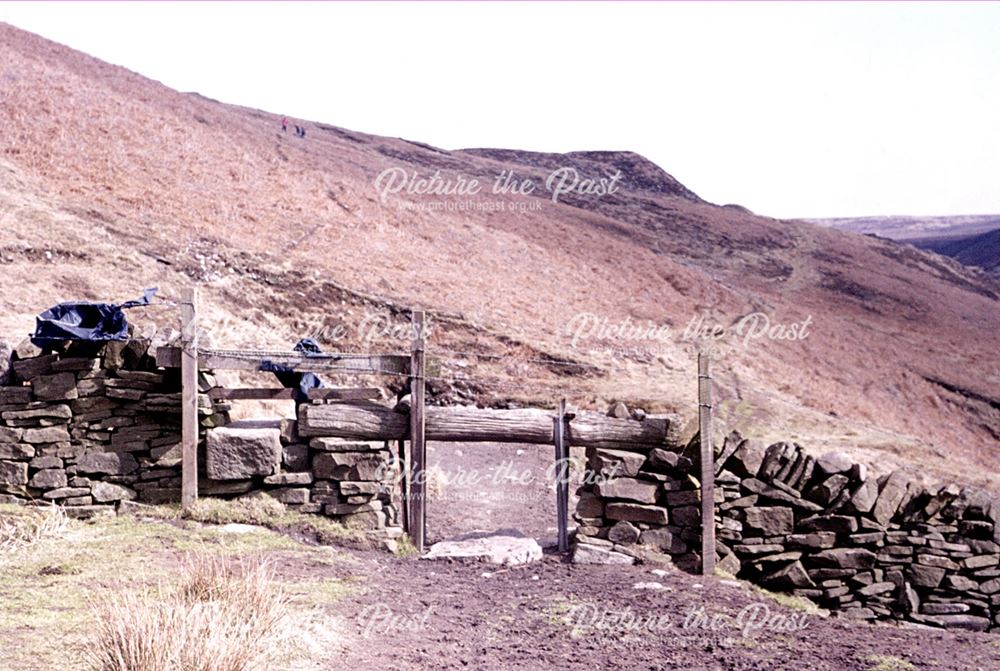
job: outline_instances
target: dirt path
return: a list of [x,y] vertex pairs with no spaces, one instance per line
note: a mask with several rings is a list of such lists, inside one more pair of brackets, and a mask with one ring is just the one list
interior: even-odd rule
[[[689,575],[671,567],[659,575],[649,566],[576,566],[549,552],[542,562],[505,570],[491,565],[395,558],[363,552],[350,570],[363,588],[336,606],[339,613],[353,613],[341,621],[345,651],[330,668],[535,670],[542,669],[636,669],[880,671],[994,671],[1000,668],[1000,636],[908,627],[854,623],[800,610],[802,603],[783,604],[743,583]],[[555,532],[555,506],[547,475],[553,456],[547,447],[486,444],[439,444],[430,445],[429,462],[443,470],[448,479],[428,505],[428,536],[431,542],[476,529],[516,528],[533,537],[551,540]],[[637,583],[658,582],[662,589],[636,589]]]
[[[672,569],[664,576],[653,575],[648,567],[573,566],[549,555],[541,563],[505,570],[482,564],[470,565],[370,555],[355,570],[362,570],[365,590],[338,604],[339,613],[358,613],[342,620],[346,651],[329,668],[386,669],[491,669],[495,670],[582,669],[648,669],[876,671],[911,670],[995,671],[1000,668],[1000,636],[887,625],[857,624],[810,614],[782,605],[742,584],[712,578],[704,581]],[[637,582],[658,581],[664,589],[635,589]]]
[[439,474],[431,477],[429,484],[432,494],[427,507],[427,539],[432,543],[469,531],[514,528],[546,545],[554,542],[557,532],[555,493],[549,486],[554,462],[554,448],[546,446],[487,443],[466,444],[456,443],[433,443],[428,446],[428,465]]

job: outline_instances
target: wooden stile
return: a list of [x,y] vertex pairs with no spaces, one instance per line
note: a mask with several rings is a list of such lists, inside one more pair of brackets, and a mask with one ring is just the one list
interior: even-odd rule
[[[680,449],[681,426],[677,415],[648,416],[641,420],[613,418],[599,412],[567,412],[565,398],[559,401],[556,415],[540,409],[493,409],[462,407],[426,407],[425,312],[412,311],[413,338],[409,355],[327,354],[310,358],[294,352],[199,349],[197,339],[197,287],[182,291],[182,347],[160,347],[155,354],[158,366],[181,369],[182,391],[182,506],[187,511],[197,499],[199,426],[198,415],[198,369],[268,371],[271,364],[296,372],[406,375],[410,381],[409,408],[392,407],[376,402],[382,395],[378,388],[337,388],[309,390],[308,399],[330,403],[298,405],[299,436],[331,436],[363,440],[397,440],[402,474],[402,516],[404,526],[418,551],[423,553],[426,536],[426,439],[459,442],[504,442],[554,445],[559,552],[568,552],[569,482],[570,445],[591,448],[647,450],[652,447]],[[711,574],[715,565],[714,502],[714,474],[711,438],[712,402],[708,355],[699,354],[699,415],[701,434],[702,518],[702,572]],[[280,400],[296,398],[294,389],[216,388],[206,392],[212,400]]]

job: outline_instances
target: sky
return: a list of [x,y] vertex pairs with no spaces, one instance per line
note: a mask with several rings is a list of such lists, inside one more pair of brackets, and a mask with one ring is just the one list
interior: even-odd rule
[[1000,3],[498,3],[122,3],[0,3],[0,19],[180,89],[220,100],[375,134],[401,137],[445,148],[496,147],[542,151],[633,150],[652,160],[701,196],[715,203],[739,203],[758,213],[779,217],[981,214],[1000,213]]

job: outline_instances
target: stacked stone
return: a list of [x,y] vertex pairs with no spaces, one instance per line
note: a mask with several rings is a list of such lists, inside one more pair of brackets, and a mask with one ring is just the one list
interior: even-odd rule
[[572,559],[577,563],[633,563],[637,561],[674,561],[683,566],[698,564],[699,557],[695,551],[700,537],[700,492],[697,481],[691,474],[692,460],[677,453],[658,448],[640,451],[588,448],[584,483],[577,491],[579,498],[575,518],[578,524]]
[[[54,353],[43,353],[24,342],[12,363],[9,349],[0,355],[0,504],[47,500],[67,507],[71,514],[85,516],[110,509],[121,502],[178,503],[181,496],[181,397],[179,371],[157,369],[154,358],[147,354],[148,341],[136,340],[99,346],[92,343],[62,344]],[[213,373],[202,371],[199,379],[198,414],[204,440],[199,447],[204,470],[199,475],[199,494],[207,496],[236,496],[262,491],[303,512],[325,514],[353,528],[382,531],[388,537],[399,535],[396,459],[388,444],[317,438],[306,444],[298,435],[296,420],[283,420],[274,428],[246,428],[230,424],[228,403],[210,398],[209,392],[218,386]]]
[[[200,430],[200,435],[204,435],[205,430],[228,425],[230,421],[231,404],[224,400],[212,399],[209,395],[210,391],[219,387],[216,376],[210,371],[201,370],[198,374],[199,393],[198,398],[198,411]],[[181,413],[180,399],[179,395],[176,400],[177,405],[173,408],[171,412]]]
[[401,534],[396,498],[398,475],[395,456],[388,443],[352,441],[329,437],[314,438],[307,444],[300,440],[296,420],[284,419],[275,427],[252,427],[240,422],[208,431],[206,445],[206,478],[201,491],[207,495],[242,495],[255,491],[263,491],[299,512],[323,514],[355,529],[384,532],[388,536]]
[[1000,624],[1000,503],[984,493],[950,484],[929,489],[917,485],[900,470],[877,478],[842,453],[829,453],[815,460],[796,444],[775,443],[763,451],[734,433],[728,437],[717,459],[717,486],[723,502],[716,506],[717,549],[720,568],[776,590],[787,590],[854,619],[905,619],[930,625],[985,630]]
[[313,472],[317,480],[314,486],[313,503],[322,505],[324,514],[335,519],[352,528],[375,529],[398,526],[399,522],[394,496],[399,476],[396,459],[388,443],[362,442],[320,437],[309,441]]
[[180,440],[179,416],[180,396],[177,380],[169,380],[156,368],[143,340],[123,343],[61,347],[59,352],[43,353],[26,343],[18,347],[19,356],[12,363],[4,386],[0,388],[0,502],[21,502],[27,500],[52,501],[71,508],[73,513],[83,516],[125,500],[158,501],[169,491],[179,491],[179,462],[171,458]]

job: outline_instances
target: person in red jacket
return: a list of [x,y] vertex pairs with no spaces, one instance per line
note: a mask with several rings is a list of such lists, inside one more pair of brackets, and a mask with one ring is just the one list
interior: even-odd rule
[[288,122],[288,118],[287,117],[283,117],[281,121],[282,131],[286,133],[287,133]]

